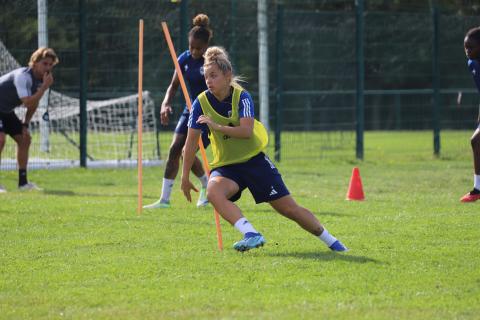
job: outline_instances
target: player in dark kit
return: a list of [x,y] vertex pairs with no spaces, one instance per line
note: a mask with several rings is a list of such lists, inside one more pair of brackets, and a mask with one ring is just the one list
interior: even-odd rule
[[[476,27],[468,31],[464,39],[464,47],[465,53],[468,59],[467,64],[469,69],[473,76],[477,88],[480,93],[480,27]],[[471,138],[471,144],[473,153],[474,171],[474,183],[473,190],[468,193],[461,198],[461,202],[473,202],[480,199],[480,113],[477,121],[478,125]]]
[[234,76],[231,63],[225,50],[219,47],[210,47],[205,54],[205,77],[208,89],[197,97],[193,104],[188,124],[189,128],[186,144],[182,172],[182,190],[187,200],[191,201],[190,191],[195,189],[189,179],[190,170],[194,160],[197,142],[205,126],[209,127],[213,159],[210,164],[212,169],[207,189],[207,195],[209,200],[222,217],[243,234],[243,239],[234,244],[234,249],[244,251],[263,246],[265,242],[264,238],[243,215],[241,210],[234,202],[240,198],[242,191],[248,188],[256,203],[267,202],[279,213],[297,223],[303,228],[317,237],[334,251],[347,251],[346,247],[326,230],[309,210],[298,205],[287,189],[277,168],[263,151],[268,142],[268,135],[263,125],[254,118],[254,105],[250,94],[240,86]]
[[[190,98],[194,99],[207,88],[205,82],[203,71],[203,55],[208,46],[212,36],[212,32],[209,26],[209,18],[204,14],[198,14],[193,20],[194,27],[189,31],[189,50],[185,51],[177,58],[184,78],[187,82]],[[186,105],[175,129],[175,133],[171,144],[164,174],[160,199],[154,203],[144,206],[147,209],[170,208],[170,197],[174,182],[179,169],[179,164],[186,138],[188,129],[187,124],[189,112]],[[172,101],[180,84],[179,77],[175,71],[171,83],[167,90],[164,100],[161,107],[161,123],[166,126],[169,121],[169,116],[172,112]],[[206,188],[208,180],[200,160],[196,156],[192,170],[199,179],[202,185],[197,203],[198,208],[209,204],[206,195]],[[207,131],[202,136],[204,146],[207,147],[209,143]]]
[[[29,131],[29,123],[38,106],[40,100],[45,92],[52,84],[54,80],[51,72],[53,68],[59,61],[53,49],[42,47],[35,51],[30,57],[29,66],[16,69],[0,77],[0,157],[6,140],[6,134],[10,135],[17,145],[17,160],[19,172],[18,186],[20,190],[40,190],[34,183],[29,183],[27,179],[27,174],[28,154],[31,141],[31,137]],[[24,105],[27,109],[25,117],[22,122],[15,114],[14,108]],[[4,187],[0,185],[0,192],[7,192]]]

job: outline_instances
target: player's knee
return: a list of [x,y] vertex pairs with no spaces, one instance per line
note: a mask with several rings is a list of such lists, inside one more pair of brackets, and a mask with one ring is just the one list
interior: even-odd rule
[[28,149],[31,143],[31,136],[29,135],[23,135],[20,140],[17,141],[18,148],[22,149],[23,150]]
[[220,201],[228,199],[227,198],[223,189],[214,181],[212,183],[208,183],[207,190],[207,198],[210,203],[214,204]]
[[216,187],[216,183],[213,181],[212,183],[208,183],[207,188],[207,199],[211,202],[212,199],[217,199],[215,198],[219,196],[217,194],[218,192],[218,188]]

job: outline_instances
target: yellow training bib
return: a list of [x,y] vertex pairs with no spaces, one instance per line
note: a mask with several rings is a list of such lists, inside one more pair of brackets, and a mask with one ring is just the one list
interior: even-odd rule
[[[210,163],[211,169],[231,164],[245,162],[262,151],[267,146],[268,140],[268,134],[263,124],[255,119],[254,124],[253,133],[251,137],[247,139],[229,137],[219,131],[210,130],[209,137],[211,141],[211,148],[213,155],[213,159]],[[227,118],[217,113],[210,104],[208,100],[205,92],[201,93],[198,97],[203,113],[217,123],[224,126],[239,126],[240,122],[238,111],[238,107],[240,100],[240,95],[243,89],[233,85],[232,106],[231,116]]]

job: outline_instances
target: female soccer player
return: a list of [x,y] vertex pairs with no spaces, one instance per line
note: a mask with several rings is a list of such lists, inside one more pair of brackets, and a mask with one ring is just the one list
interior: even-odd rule
[[[17,145],[17,162],[19,171],[18,190],[42,190],[33,183],[27,181],[27,169],[31,137],[28,129],[30,121],[38,106],[39,102],[43,95],[53,83],[54,79],[52,73],[53,67],[60,61],[53,49],[42,47],[32,53],[29,62],[28,67],[22,67],[14,70],[0,77],[0,158],[5,142],[6,134],[10,135]],[[24,104],[27,110],[25,117],[22,122],[15,114],[14,109]],[[0,185],[0,193],[7,192],[4,187]]]
[[[480,27],[476,27],[468,31],[464,39],[464,47],[465,53],[468,59],[467,64],[473,76],[477,88],[480,93]],[[478,119],[479,124],[471,138],[471,144],[473,153],[474,171],[474,183],[473,190],[468,193],[461,198],[461,202],[473,202],[480,199],[480,113]]]
[[266,147],[268,140],[267,132],[261,123],[254,119],[254,106],[250,94],[241,87],[234,76],[231,63],[225,50],[219,47],[212,47],[206,50],[204,67],[207,90],[199,95],[193,104],[188,124],[189,128],[184,154],[181,188],[187,200],[191,202],[190,191],[195,188],[189,179],[189,173],[194,161],[197,142],[205,126],[209,127],[213,160],[211,164],[212,170],[207,189],[207,197],[222,217],[240,231],[245,237],[234,245],[235,250],[244,251],[265,245],[265,239],[243,215],[239,207],[234,204],[245,188],[249,189],[257,203],[267,202],[279,213],[296,222],[303,228],[319,238],[334,251],[347,251],[346,247],[326,230],[309,210],[298,205],[290,194],[274,164],[262,151]]
[[[213,33],[209,26],[209,19],[207,15],[203,14],[199,14],[193,18],[193,27],[189,33],[189,50],[185,51],[177,58],[184,78],[188,84],[189,94],[191,99],[195,98],[206,89],[205,79],[203,73],[203,55],[207,49]],[[143,207],[148,209],[165,208],[170,208],[170,197],[174,182],[179,169],[179,164],[186,138],[188,129],[187,124],[189,113],[186,104],[183,112],[177,124],[170,148],[163,179],[161,198],[152,204]],[[162,125],[168,125],[169,121],[169,116],[172,112],[172,101],[180,84],[178,75],[175,71],[171,82],[167,90],[162,104],[160,114]],[[209,204],[206,195],[206,188],[208,180],[201,163],[199,159],[195,156],[192,170],[199,179],[202,185],[197,203],[198,208]],[[208,132],[205,132],[202,136],[203,143],[205,147],[209,145]]]

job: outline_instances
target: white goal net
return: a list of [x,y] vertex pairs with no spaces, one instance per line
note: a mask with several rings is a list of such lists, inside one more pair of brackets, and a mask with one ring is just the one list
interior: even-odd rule
[[[97,101],[87,101],[87,167],[110,167],[133,166],[137,165],[137,124],[138,94],[133,94],[128,96],[112,99]],[[49,106],[45,109],[39,108],[31,120],[30,131],[32,138],[32,143],[30,148],[29,169],[48,168],[62,168],[79,166],[80,160],[80,104],[78,99],[67,96],[53,90],[45,93]],[[154,114],[154,104],[148,91],[142,93],[143,99],[142,157],[144,165],[153,165],[160,164],[160,154],[158,136]],[[3,170],[16,169],[16,143],[8,137],[1,157],[0,168]],[[0,76],[20,66],[0,40]],[[19,119],[23,119],[26,109],[22,107],[15,109]]]

